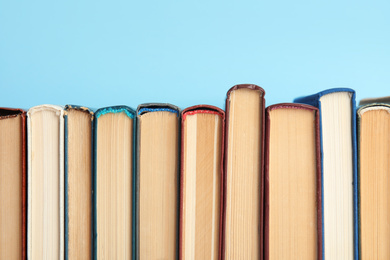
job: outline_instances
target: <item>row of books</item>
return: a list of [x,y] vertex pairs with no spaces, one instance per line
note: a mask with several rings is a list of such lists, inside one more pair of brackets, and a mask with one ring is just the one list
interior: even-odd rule
[[273,105],[265,108],[264,90],[256,85],[242,84],[232,87],[227,93],[225,111],[209,105],[198,105],[181,110],[174,105],[155,103],[139,105],[136,111],[126,106],[107,107],[93,111],[85,107],[69,105],[65,106],[43,105],[30,108],[27,113],[21,109],[0,108],[0,259],[141,259],[390,259],[390,157],[390,99],[364,99],[356,112],[355,93],[352,89],[331,89],[287,103]]

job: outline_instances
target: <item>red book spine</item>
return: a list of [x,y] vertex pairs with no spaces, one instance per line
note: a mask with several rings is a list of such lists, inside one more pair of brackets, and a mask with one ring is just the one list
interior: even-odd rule
[[180,168],[180,191],[179,226],[179,260],[183,259],[182,242],[182,233],[183,227],[182,223],[183,217],[183,173],[184,169],[183,167],[184,153],[183,155],[184,143],[183,139],[184,137],[184,122],[187,115],[204,114],[212,114],[219,115],[222,120],[222,133],[221,140],[222,138],[221,149],[221,186],[220,212],[219,245],[219,254],[218,259],[221,259],[222,253],[222,231],[223,227],[222,223],[223,219],[223,209],[224,201],[223,203],[224,173],[224,142],[223,142],[225,134],[225,112],[222,110],[216,107],[208,105],[197,105],[184,109],[181,113],[181,135],[180,139],[181,143]]

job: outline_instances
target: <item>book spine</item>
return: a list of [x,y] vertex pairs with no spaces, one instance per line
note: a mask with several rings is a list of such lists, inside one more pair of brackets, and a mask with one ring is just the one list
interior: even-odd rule
[[269,253],[269,204],[270,203],[269,196],[269,191],[270,187],[269,182],[269,168],[270,124],[270,116],[269,112],[274,109],[283,108],[296,109],[300,109],[315,110],[315,116],[316,160],[316,170],[317,174],[316,181],[317,220],[317,259],[322,260],[323,251],[322,247],[323,243],[322,238],[323,229],[322,218],[322,182],[321,178],[322,174],[321,163],[321,150],[320,131],[320,127],[319,110],[313,106],[309,105],[293,103],[283,103],[270,106],[266,109],[266,118],[265,151],[264,194],[264,260],[270,260]]
[[357,116],[356,107],[356,94],[353,90],[351,99],[352,111],[352,134],[353,156],[353,185],[354,195],[353,193],[354,201],[354,259],[357,260],[359,259],[359,225],[358,202],[358,178],[357,171],[358,173],[357,156],[357,127],[356,120]]
[[181,113],[181,134],[180,165],[180,177],[179,175],[180,183],[180,189],[179,198],[180,202],[179,211],[179,259],[183,258],[182,246],[183,236],[182,231],[183,233],[183,174],[184,170],[183,166],[184,156],[184,140],[183,142],[184,134],[184,123],[186,116],[190,115],[206,113],[207,114],[214,114],[220,116],[222,121],[221,126],[222,130],[221,141],[221,151],[220,166],[221,170],[220,174],[221,182],[220,205],[219,236],[218,259],[222,259],[222,232],[223,224],[222,226],[223,216],[223,193],[224,161],[224,145],[225,121],[225,112],[222,110],[216,107],[208,105],[197,105],[184,109]]
[[[136,134],[135,131],[136,128],[135,111],[129,107],[121,105],[119,106],[114,106],[101,108],[97,110],[94,115],[92,126],[92,140],[93,138],[92,146],[93,150],[92,163],[92,195],[93,202],[92,209],[93,213],[92,230],[93,243],[92,248],[92,258],[96,260],[98,259],[97,248],[98,250],[97,239],[98,235],[97,224],[97,151],[98,145],[97,140],[98,132],[97,134],[99,117],[108,113],[124,113],[133,120],[133,131],[132,135],[133,139],[133,148],[132,150],[133,154],[132,161],[133,159],[132,170],[133,189],[135,184],[134,185],[135,171],[135,164],[134,157],[135,159],[134,151],[135,147],[134,142]],[[133,203],[132,210],[131,208],[132,216],[132,230],[133,234],[131,236],[132,256],[133,260],[136,254],[134,245],[135,241],[134,236],[135,223],[134,210],[135,204]],[[132,194],[134,202],[134,188]]]
[[[140,245],[139,241],[140,229],[140,216],[139,218],[140,211],[139,207],[140,191],[140,183],[139,179],[140,167],[140,116],[145,113],[151,112],[162,111],[166,111],[170,112],[175,113],[180,117],[180,109],[176,106],[166,103],[146,103],[138,106],[136,113],[136,136],[136,148],[135,146],[136,153],[135,158],[136,156],[135,165],[136,165],[135,172],[134,182],[136,186],[135,191],[135,202],[134,206],[135,212],[135,225],[136,227],[133,232],[134,232],[135,248],[134,247],[135,254],[135,258],[133,259],[140,260]],[[176,244],[179,245],[179,224],[177,221],[177,240]],[[180,174],[178,174],[178,182],[177,184],[180,188]],[[178,143],[178,152],[180,155],[180,140]],[[179,250],[177,249],[176,256],[177,260],[179,256]],[[177,207],[177,215],[179,218],[179,207]],[[178,160],[178,169],[180,169],[180,160]],[[179,133],[181,133],[180,122],[179,124]]]
[[228,90],[226,99],[225,108],[225,135],[224,152],[225,150],[223,183],[222,187],[223,191],[223,199],[222,226],[221,255],[222,255],[221,259],[224,260],[225,258],[225,242],[226,206],[226,199],[227,185],[226,181],[227,167],[229,130],[230,98],[230,94],[234,91],[238,89],[248,89],[256,91],[260,91],[262,99],[262,105],[261,109],[262,117],[261,127],[262,131],[261,140],[261,154],[262,158],[260,158],[261,162],[260,169],[261,169],[260,176],[260,226],[260,239],[259,243],[260,253],[260,260],[262,260],[264,256],[264,231],[263,227],[264,223],[264,167],[265,129],[265,91],[260,87],[256,85],[252,84],[240,84],[234,86]]
[[[356,95],[354,90],[347,88],[334,88],[325,90],[313,95],[298,98],[294,99],[294,103],[302,103],[312,105],[319,109],[320,125],[320,136],[321,149],[320,151],[322,157],[323,153],[322,127],[321,112],[321,105],[320,98],[325,95],[336,92],[347,92],[351,93],[351,113],[352,123],[351,121],[352,129],[352,139],[353,173],[353,238],[353,245],[354,259],[357,260],[359,259],[359,226],[358,203],[358,190],[357,161],[357,157],[356,116]],[[322,258],[325,259],[324,233],[322,236]],[[321,183],[322,197],[323,199],[323,173],[321,177]],[[323,165],[321,161],[321,172],[323,172]],[[322,222],[324,225],[324,217],[322,214]],[[324,200],[322,199],[322,208],[324,207],[323,202]],[[322,226],[322,230],[324,230],[324,226]]]

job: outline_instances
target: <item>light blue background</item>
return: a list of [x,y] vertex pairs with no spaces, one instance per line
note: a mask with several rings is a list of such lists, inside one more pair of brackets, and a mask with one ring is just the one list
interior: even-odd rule
[[28,108],[42,103],[86,105],[95,108],[112,105],[123,104],[136,108],[138,104],[146,102],[169,102],[184,108],[188,106],[203,103],[215,105],[223,108],[226,91],[232,86],[239,83],[255,83],[265,88],[267,105],[282,102],[291,102],[295,97],[309,94],[333,87],[349,87],[357,90],[357,98],[383,96],[390,94],[390,1],[206,1],[93,1],[89,0],[67,1],[32,1],[0,0],[0,106]]

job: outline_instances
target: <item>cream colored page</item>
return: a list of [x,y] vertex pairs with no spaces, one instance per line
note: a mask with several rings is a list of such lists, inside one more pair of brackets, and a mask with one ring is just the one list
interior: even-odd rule
[[61,107],[46,105],[31,108],[28,113],[29,145],[28,188],[28,201],[29,205],[28,218],[28,259],[63,259],[64,241],[63,235],[64,227],[64,211],[63,168],[63,144],[64,138],[63,111]]
[[92,119],[90,113],[85,111],[81,111],[77,109],[67,109],[67,138],[68,152],[67,156],[68,170],[68,191],[68,259],[91,259],[92,247],[91,226],[92,228]]
[[178,159],[179,121],[176,113],[158,111],[146,113],[140,116],[139,125],[140,150],[139,181],[139,238],[140,248],[139,255],[141,260],[148,259],[164,259],[168,260],[175,259],[177,254],[178,226]]
[[376,107],[372,108],[368,108],[362,111],[360,127],[360,154],[359,158],[360,164],[360,203],[361,259],[390,259],[390,248],[389,244],[390,238],[390,227],[389,223],[390,215],[390,135],[390,111],[388,107]]
[[183,206],[182,233],[183,241],[178,242],[182,244],[182,255],[183,259],[195,259],[195,241],[197,221],[196,220],[197,184],[197,169],[196,165],[197,157],[197,149],[196,145],[197,141],[197,115],[193,116],[188,116],[183,125],[184,131],[184,136],[183,140],[184,144],[183,151],[183,172],[182,179],[183,187],[182,185],[183,193]]
[[203,114],[199,113],[194,115],[187,115],[184,125],[183,170],[183,221],[183,239],[182,243],[183,251],[183,259],[218,259],[219,253],[219,238],[221,186],[221,158],[222,126],[220,116],[213,114]]
[[0,119],[0,259],[22,259],[22,251],[25,247],[22,243],[22,225],[24,221],[22,219],[22,176],[23,172],[22,167],[22,143],[22,117],[19,115],[14,117]]
[[351,93],[343,92],[337,92],[325,95],[320,98],[321,106],[322,129],[323,161],[323,195],[324,235],[324,248],[326,259],[353,259],[353,175],[352,142],[352,112]]
[[96,192],[97,244],[97,259],[131,259],[132,252],[131,247],[132,242],[131,238],[132,206],[132,173],[133,119],[129,118],[125,113],[108,113],[98,117],[97,128],[97,149],[96,176],[97,188]]
[[226,211],[225,234],[225,256],[226,260],[242,259],[260,259],[260,189],[261,185],[260,180],[262,155],[261,150],[262,123],[263,117],[261,92],[243,88],[231,92],[229,103],[230,107],[228,122],[228,147],[226,153],[227,160],[226,179],[227,190],[226,191]]
[[311,260],[317,258],[317,208],[316,181],[317,177],[316,164],[315,121],[314,111],[303,109],[289,109],[281,108],[270,111],[269,167],[269,259],[279,259],[283,260],[290,259]]

